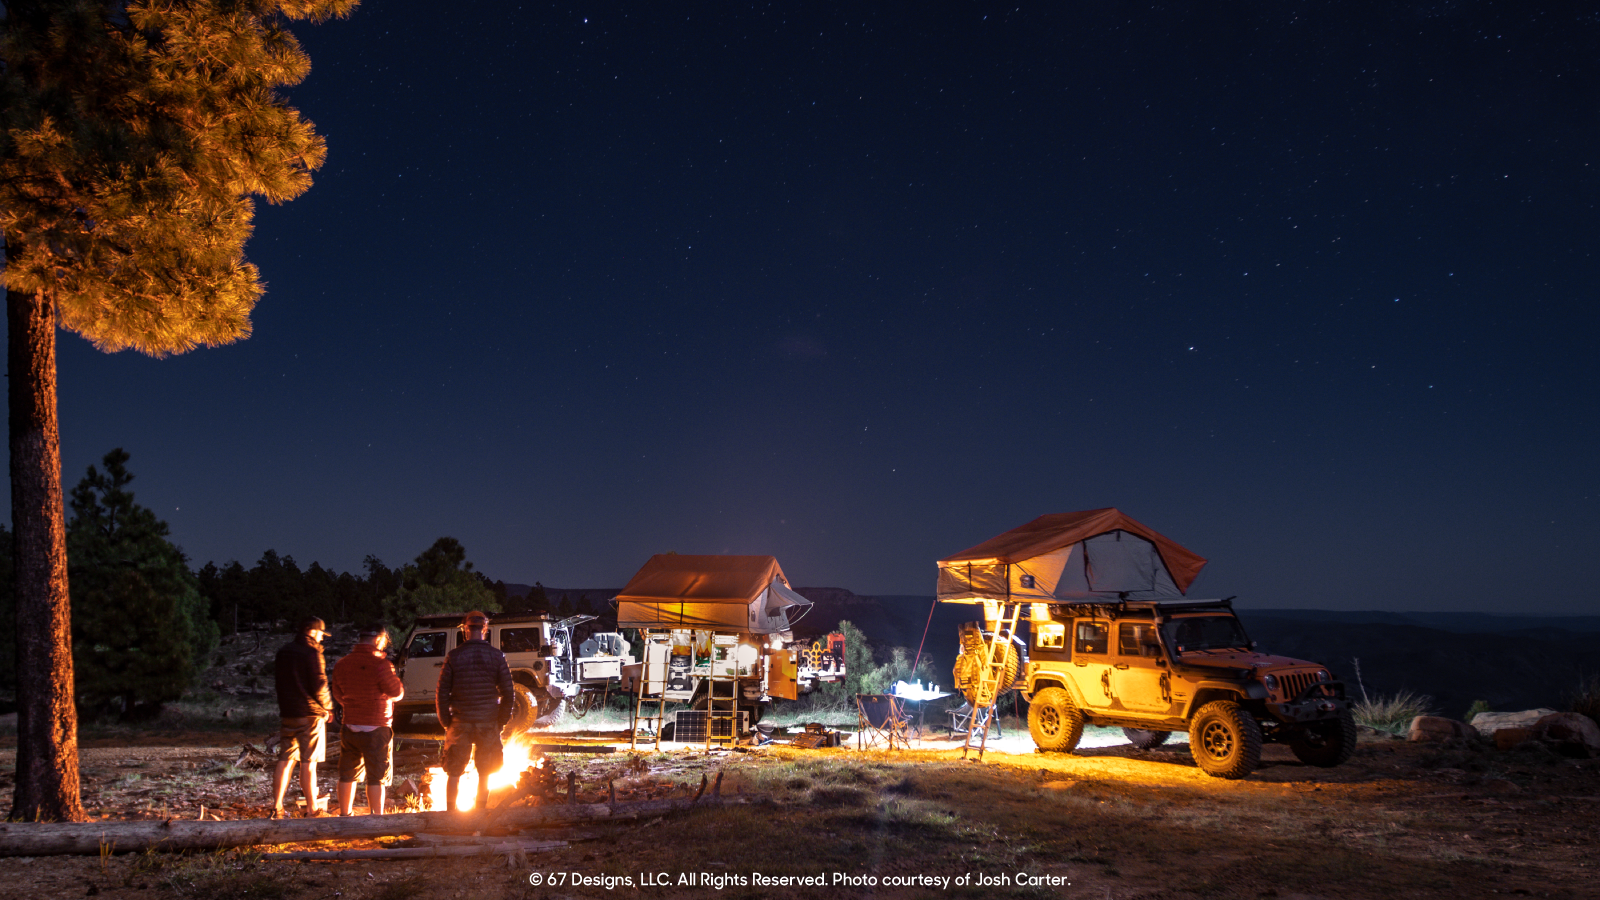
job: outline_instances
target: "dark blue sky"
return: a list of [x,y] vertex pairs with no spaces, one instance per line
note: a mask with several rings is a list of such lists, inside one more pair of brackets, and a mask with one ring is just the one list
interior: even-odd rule
[[266,549],[352,571],[369,552],[397,565],[448,533],[491,578],[563,586],[619,586],[654,552],[775,554],[796,584],[930,595],[936,560],[1045,513],[1115,506],[1212,560],[1192,592],[1253,606],[1583,612],[1600,608],[1588,562],[1599,539],[1595,201],[1600,197],[1600,4],[981,4],[457,4],[370,0],[350,20],[298,28],[314,72],[290,97],[329,140],[329,159],[307,196],[261,212],[249,253],[268,283],[249,341],[162,361],[100,354],[75,335],[61,337],[60,394],[66,485],[113,446],[129,450],[138,499],[161,514],[195,562],[254,561]]

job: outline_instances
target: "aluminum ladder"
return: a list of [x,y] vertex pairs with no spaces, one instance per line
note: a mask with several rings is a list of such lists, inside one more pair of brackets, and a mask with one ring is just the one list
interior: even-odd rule
[[1021,603],[1005,603],[996,621],[992,638],[987,643],[984,667],[979,671],[972,701],[973,710],[968,723],[968,730],[963,750],[964,759],[973,747],[973,736],[981,730],[981,738],[977,747],[979,761],[986,747],[988,730],[993,726],[1002,681],[1005,677],[1007,660],[1010,653],[1022,607]]

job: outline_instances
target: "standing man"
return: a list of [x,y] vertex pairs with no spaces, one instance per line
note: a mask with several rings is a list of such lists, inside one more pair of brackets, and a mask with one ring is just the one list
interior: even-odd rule
[[312,617],[302,621],[296,638],[280,650],[276,657],[275,677],[281,720],[278,756],[274,777],[274,798],[272,818],[285,816],[284,803],[290,776],[290,766],[298,760],[301,785],[306,801],[306,817],[327,816],[327,812],[316,808],[317,787],[316,774],[317,763],[324,759],[324,723],[331,716],[332,700],[327,681],[321,641],[326,635],[325,623],[320,618]]
[[369,814],[382,814],[385,810],[386,787],[390,780],[393,735],[392,718],[394,702],[404,696],[404,689],[385,653],[389,640],[388,632],[379,625],[362,631],[353,650],[335,665],[332,675],[332,695],[343,708],[338,794],[339,815],[352,815],[356,778],[364,768]]
[[488,803],[488,778],[504,764],[500,730],[511,718],[513,707],[513,683],[505,655],[487,642],[488,618],[483,612],[473,611],[464,615],[463,626],[467,640],[450,652],[441,668],[437,688],[436,709],[439,720],[446,730],[443,752],[443,767],[447,774],[447,811],[456,811],[460,779],[471,757],[477,775],[476,810],[485,810]]

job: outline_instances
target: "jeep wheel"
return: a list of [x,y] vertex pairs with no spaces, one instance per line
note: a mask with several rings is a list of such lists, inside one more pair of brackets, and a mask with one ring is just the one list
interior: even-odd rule
[[1357,743],[1357,729],[1351,712],[1348,708],[1340,710],[1337,718],[1313,723],[1306,725],[1300,736],[1290,741],[1290,748],[1296,757],[1306,764],[1321,767],[1335,767],[1347,761],[1352,755]]
[[1029,733],[1040,750],[1068,752],[1073,751],[1081,739],[1084,725],[1083,716],[1064,689],[1052,687],[1039,691],[1030,702],[1028,716]]
[[1147,750],[1164,744],[1170,736],[1170,732],[1165,731],[1129,728],[1123,728],[1124,735],[1135,748]]
[[507,740],[526,731],[533,726],[535,718],[534,711],[536,702],[534,698],[533,689],[518,681],[513,688],[513,705],[512,716],[502,731],[502,739]]
[[1233,701],[1215,701],[1204,706],[1192,721],[1190,731],[1190,749],[1196,764],[1210,776],[1239,780],[1248,776],[1259,764],[1262,747],[1262,737],[1260,726],[1251,715]]

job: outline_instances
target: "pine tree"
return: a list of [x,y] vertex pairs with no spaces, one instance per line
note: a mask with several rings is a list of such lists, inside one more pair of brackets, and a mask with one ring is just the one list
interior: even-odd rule
[[287,105],[279,91],[304,79],[310,62],[284,26],[287,21],[346,15],[357,0],[6,0],[0,58],[0,230],[4,236],[19,712],[16,782],[12,818],[31,820],[82,820],[79,792],[66,545],[56,404],[55,327],[66,327],[108,352],[131,348],[157,357],[247,337],[250,311],[262,291],[257,271],[242,256],[257,196],[278,203],[304,192],[326,149],[310,123]]
[[104,456],[104,474],[91,467],[71,494],[73,517],[67,529],[77,696],[82,708],[114,711],[126,718],[159,710],[161,704],[178,698],[214,652],[219,634],[181,550],[168,540],[169,526],[148,509],[137,504],[127,487],[134,478],[125,467],[130,455],[119,448]]
[[446,536],[440,538],[403,571],[403,580],[397,592],[384,600],[385,615],[391,628],[402,634],[422,615],[475,610],[491,613],[501,611],[501,606],[473,569],[473,564],[465,559],[465,549],[456,538]]

